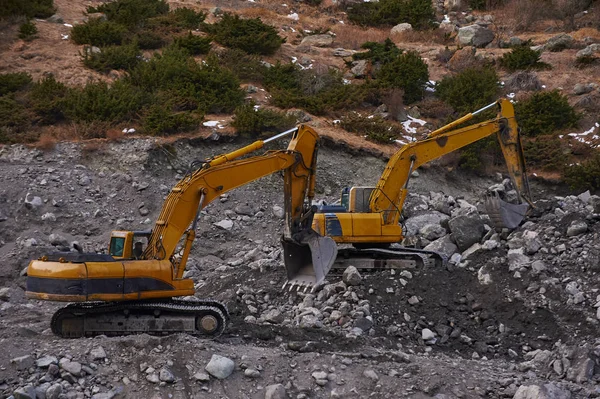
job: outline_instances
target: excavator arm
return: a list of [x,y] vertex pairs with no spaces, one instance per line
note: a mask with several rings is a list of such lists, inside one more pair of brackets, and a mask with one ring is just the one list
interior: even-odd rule
[[[247,146],[230,153],[218,156],[205,162],[200,168],[186,175],[169,193],[151,235],[143,258],[159,260],[168,259],[173,263],[175,280],[182,278],[194,238],[197,221],[201,210],[219,196],[231,190],[278,171],[284,171],[284,191],[286,224],[284,232],[284,240],[294,242],[298,245],[305,245],[300,242],[310,228],[310,224],[303,223],[311,211],[305,204],[311,202],[314,196],[315,172],[318,136],[314,130],[306,126],[301,126],[263,141],[259,140]],[[263,147],[265,143],[279,138],[290,133],[294,134],[287,150],[270,151],[262,155],[249,157],[244,159],[239,158]]]
[[[496,135],[507,165],[509,174],[519,196],[519,200],[530,201],[530,193],[525,168],[525,164],[519,131],[515,118],[513,105],[507,99],[501,99],[496,102],[463,117],[429,134],[426,139],[408,144],[403,147],[391,157],[376,187],[371,196],[370,203],[371,212],[383,213],[383,224],[397,224],[404,201],[406,197],[408,181],[412,172],[420,166],[440,157],[494,134]],[[496,118],[458,129],[453,128],[466,122],[478,114],[496,105],[499,110]]]

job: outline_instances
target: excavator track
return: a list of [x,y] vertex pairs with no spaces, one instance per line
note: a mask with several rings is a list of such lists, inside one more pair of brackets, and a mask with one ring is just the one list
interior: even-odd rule
[[339,275],[350,265],[354,266],[360,271],[367,273],[390,269],[417,269],[421,270],[436,266],[441,267],[446,265],[447,261],[447,257],[439,252],[417,249],[403,247],[398,249],[392,248],[346,248],[338,250],[338,256],[332,267],[332,274]]
[[145,333],[156,335],[163,335],[183,332],[198,336],[214,338],[220,335],[224,330],[229,319],[229,315],[226,306],[218,301],[210,300],[195,301],[175,299],[155,300],[116,302],[94,302],[72,303],[58,310],[53,316],[51,322],[51,328],[54,334],[66,338],[76,338],[100,335],[114,336]]

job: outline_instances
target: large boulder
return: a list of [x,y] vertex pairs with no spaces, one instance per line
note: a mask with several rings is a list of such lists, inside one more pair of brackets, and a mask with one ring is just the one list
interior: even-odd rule
[[224,379],[230,376],[234,370],[235,364],[231,359],[219,355],[213,354],[210,361],[204,369],[211,375],[219,379]]
[[493,41],[495,36],[493,32],[490,30],[477,24],[461,27],[458,32],[457,41],[462,45],[470,45],[481,48],[485,46]]
[[409,23],[400,23],[392,28],[391,30],[391,34],[398,34],[402,33],[406,31],[412,31],[412,25]]
[[579,59],[596,56],[595,55],[600,52],[600,43],[594,43],[577,52],[576,54],[576,58]]
[[458,247],[451,239],[449,234],[432,242],[423,249],[427,250],[443,253],[449,258],[458,251]]
[[474,244],[479,242],[485,233],[484,222],[478,214],[472,214],[470,215],[463,215],[450,219],[448,223],[452,238],[460,250],[463,251],[469,248]]
[[552,37],[542,46],[543,51],[544,50],[555,52],[572,47],[575,41],[573,37],[564,33],[560,34]]
[[513,397],[513,399],[569,399],[572,397],[570,392],[562,389],[557,386],[553,383],[549,383],[542,385],[521,385]]
[[434,224],[443,226],[449,221],[449,216],[437,211],[432,211],[432,212],[408,218],[405,222],[405,230],[404,234],[407,236],[413,236],[419,233],[421,229],[428,225]]

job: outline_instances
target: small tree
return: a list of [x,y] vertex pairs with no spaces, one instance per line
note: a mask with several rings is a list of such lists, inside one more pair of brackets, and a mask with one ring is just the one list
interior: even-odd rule
[[204,30],[210,34],[215,41],[227,47],[234,48],[238,48],[245,51],[250,54],[254,54],[269,55],[275,53],[286,40],[277,34],[277,30],[272,26],[264,24],[259,18],[249,19],[243,19],[236,15],[228,13],[224,13],[220,21],[212,25],[204,24]]
[[38,29],[37,28],[35,24],[30,21],[27,21],[20,26],[19,31],[19,38],[20,38],[26,41],[30,41],[36,38],[37,38]]
[[545,69],[551,68],[549,64],[540,61],[541,51],[531,49],[527,44],[522,46],[517,46],[512,49],[510,53],[504,54],[500,59],[500,65],[509,71],[513,72],[518,70]]
[[498,81],[498,76],[495,70],[489,66],[482,68],[473,68],[467,69],[453,76],[446,76],[436,84],[436,95],[454,108],[460,114],[466,114],[484,106],[496,100],[499,88]]
[[518,102],[515,106],[515,112],[519,125],[522,129],[524,135],[532,136],[545,135],[550,134],[557,130],[569,127],[576,127],[581,116],[569,105],[567,97],[563,95],[557,90],[547,92],[542,92],[534,93],[528,100]]
[[408,104],[415,102],[423,98],[424,89],[429,80],[428,67],[416,51],[410,51],[396,57],[393,61],[383,64],[380,71],[377,75],[377,79],[383,87],[400,88],[404,91],[404,101]]

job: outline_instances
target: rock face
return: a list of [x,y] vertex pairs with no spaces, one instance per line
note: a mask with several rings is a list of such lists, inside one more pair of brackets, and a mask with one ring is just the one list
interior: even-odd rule
[[477,47],[484,47],[493,41],[495,36],[492,31],[479,25],[475,24],[474,25],[466,26],[459,29],[457,39],[460,45],[471,45]]

